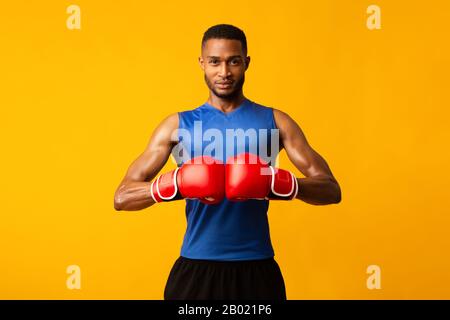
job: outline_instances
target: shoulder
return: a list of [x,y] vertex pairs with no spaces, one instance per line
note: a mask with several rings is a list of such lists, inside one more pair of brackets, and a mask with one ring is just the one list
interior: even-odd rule
[[197,118],[199,117],[206,112],[208,112],[208,110],[204,104],[201,105],[194,108],[186,109],[188,110],[183,110],[178,112],[178,117],[183,119],[188,118]]
[[173,130],[177,128],[179,124],[179,113],[177,112],[170,114],[163,119],[158,126],[160,130],[169,131]]
[[179,117],[179,112],[175,112],[170,114],[162,121],[170,124],[178,123]]
[[265,118],[273,122],[273,112],[274,108],[273,107],[260,104],[253,101],[251,101],[250,108],[251,112],[256,116],[260,117]]
[[281,110],[274,108],[273,107],[273,112],[275,117],[282,119],[290,118],[290,116],[285,112]]
[[269,106],[263,105],[259,103],[255,102],[251,100],[248,100],[251,102],[251,106],[255,109],[263,110],[265,111],[269,111],[271,112],[273,108]]
[[278,109],[273,108],[273,114],[276,122],[278,126],[279,127],[290,123],[295,122],[287,113]]
[[277,127],[280,131],[280,135],[283,139],[285,138],[300,137],[304,137],[304,134],[298,123],[287,113],[278,109],[274,109],[274,119]]

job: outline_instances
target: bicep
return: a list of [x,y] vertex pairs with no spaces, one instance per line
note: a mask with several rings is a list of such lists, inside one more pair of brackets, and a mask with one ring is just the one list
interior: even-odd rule
[[281,142],[290,160],[302,174],[308,177],[313,177],[324,176],[334,179],[330,169],[324,158],[310,146],[303,132],[298,124],[288,115],[278,110],[274,110],[274,115],[277,126],[280,131],[280,136]]

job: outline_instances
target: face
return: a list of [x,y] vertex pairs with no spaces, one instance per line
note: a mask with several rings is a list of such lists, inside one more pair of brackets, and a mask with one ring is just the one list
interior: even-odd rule
[[245,73],[250,62],[250,57],[245,57],[240,40],[218,39],[209,39],[205,44],[202,50],[202,55],[198,60],[204,72],[205,82],[213,94],[220,98],[227,99],[231,99],[238,96],[242,90],[245,79]]

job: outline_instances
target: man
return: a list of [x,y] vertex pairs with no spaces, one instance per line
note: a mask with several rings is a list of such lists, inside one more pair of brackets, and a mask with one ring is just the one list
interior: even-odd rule
[[[222,24],[209,28],[203,36],[201,56],[199,60],[209,91],[209,97],[206,103],[195,109],[170,115],[161,122],[154,132],[146,149],[131,165],[115,194],[114,205],[117,210],[140,210],[158,203],[186,199],[187,228],[180,255],[170,273],[164,293],[164,299],[286,299],[285,284],[271,245],[267,215],[270,200],[290,200],[297,199],[316,205],[339,203],[341,199],[340,188],[325,160],[311,148],[300,128],[287,114],[279,110],[260,105],[244,97],[242,88],[250,60],[247,54],[247,44],[244,32],[234,26]],[[285,149],[290,160],[306,178],[296,178],[291,172],[275,167],[273,160],[267,160],[267,146],[273,159],[281,149]],[[173,151],[177,151],[178,169],[157,176]],[[236,143],[236,139],[243,131],[245,137]]]

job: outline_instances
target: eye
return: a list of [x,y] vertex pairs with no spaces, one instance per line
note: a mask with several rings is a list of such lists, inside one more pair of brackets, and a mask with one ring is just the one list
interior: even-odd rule
[[218,60],[214,59],[212,60],[210,60],[209,63],[213,64],[217,64]]
[[240,64],[240,60],[238,59],[233,59],[231,62],[231,64],[236,65]]

